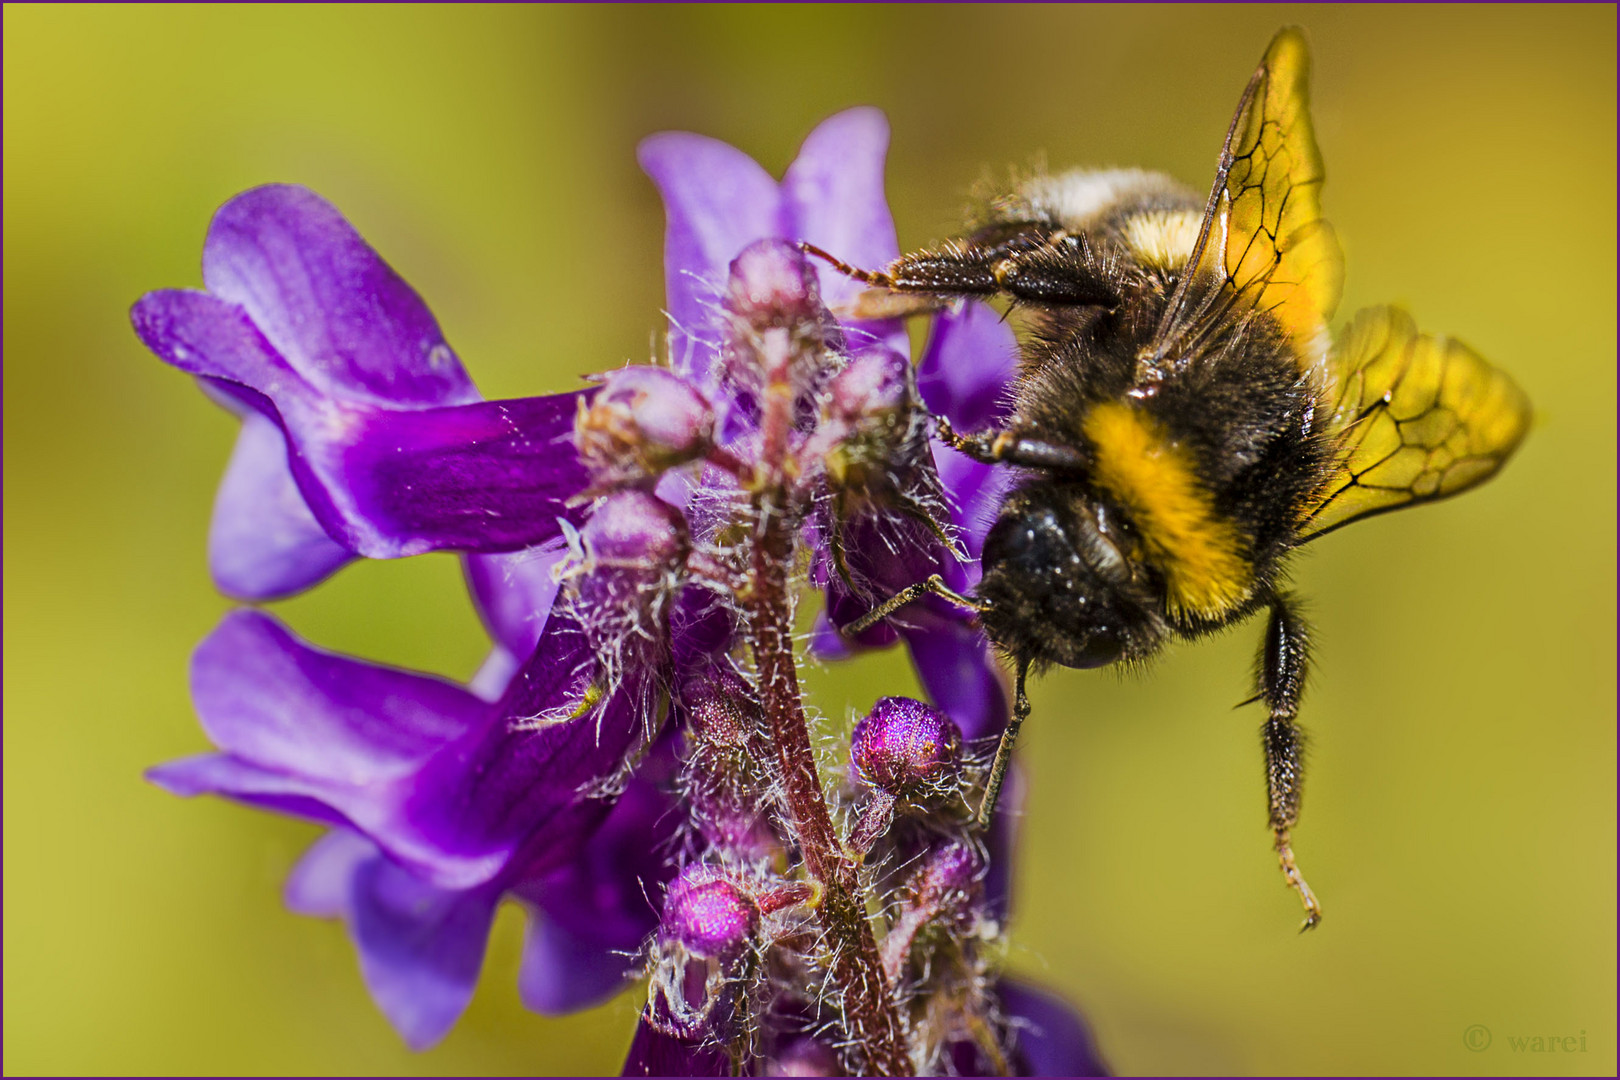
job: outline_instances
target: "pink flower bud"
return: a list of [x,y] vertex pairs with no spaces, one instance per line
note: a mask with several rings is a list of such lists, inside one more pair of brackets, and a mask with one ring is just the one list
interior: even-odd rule
[[815,270],[796,247],[786,241],[767,239],[749,245],[731,264],[725,305],[735,315],[756,328],[820,322],[825,311],[821,301]]
[[757,905],[741,888],[711,867],[694,864],[686,868],[671,884],[666,896],[662,921],[662,933],[666,939],[678,941],[695,955],[725,960],[737,956],[755,936],[760,916]]
[[925,785],[954,779],[959,762],[961,735],[955,723],[942,712],[917,700],[901,697],[887,697],[879,700],[868,715],[856,725],[852,741],[852,760],[862,779],[883,790],[898,794]]
[[576,446],[598,489],[657,477],[665,470],[702,457],[712,447],[715,418],[708,400],[695,388],[670,370],[649,366],[632,366],[604,375],[602,385],[586,405],[582,399],[575,425]]

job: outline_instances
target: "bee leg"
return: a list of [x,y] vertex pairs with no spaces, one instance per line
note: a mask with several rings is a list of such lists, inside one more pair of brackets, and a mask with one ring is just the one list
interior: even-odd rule
[[1261,735],[1267,766],[1269,819],[1281,868],[1289,886],[1298,893],[1307,913],[1301,931],[1313,928],[1321,921],[1321,906],[1297,866],[1290,842],[1290,831],[1299,817],[1303,784],[1303,734],[1295,722],[1304,684],[1308,657],[1309,629],[1290,597],[1280,594],[1272,597],[1270,618],[1258,665],[1259,696],[1271,710]]
[[1072,447],[1027,437],[1008,430],[996,429],[965,435],[958,434],[947,418],[936,415],[934,419],[937,435],[942,442],[969,457],[986,464],[1003,464],[1065,472],[1083,472],[1086,462],[1080,451]]
[[906,587],[858,619],[845,626],[841,632],[846,636],[855,636],[877,624],[902,608],[931,593],[939,596],[953,604],[974,612],[982,611],[984,606],[981,602],[955,592],[946,586],[941,575],[934,574],[924,581]]
[[1015,699],[1012,714],[999,742],[977,818],[979,828],[987,828],[993,816],[1010,763],[1013,750],[1022,725],[1032,710],[1026,691],[1026,682],[1029,665],[1029,659],[1021,657],[1017,661],[1015,677]]
[[902,256],[882,271],[865,270],[852,266],[814,245],[800,241],[797,247],[806,254],[821,259],[846,276],[872,286],[898,292],[926,293],[946,296],[969,295],[992,295],[1002,290],[994,270],[997,260],[995,253],[947,245],[939,251],[923,251]]

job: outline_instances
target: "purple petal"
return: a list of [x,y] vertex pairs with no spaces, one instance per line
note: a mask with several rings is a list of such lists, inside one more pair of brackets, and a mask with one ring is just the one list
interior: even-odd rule
[[[894,223],[884,193],[884,168],[890,130],[882,111],[871,107],[859,107],[839,113],[821,123],[805,140],[795,161],[789,166],[781,185],[791,223],[790,238],[808,241],[856,267],[875,269],[886,266],[900,255]],[[910,355],[903,320],[890,320],[880,323],[852,325],[849,341],[855,349],[876,342]],[[817,261],[823,302],[835,308],[854,299],[866,286]]]
[[1007,701],[989,645],[982,631],[965,623],[941,619],[932,621],[926,629],[904,633],[917,673],[930,701],[956,721],[966,739],[971,740],[997,735],[1005,727],[1008,717]]
[[557,924],[539,910],[530,914],[519,973],[519,991],[522,1002],[529,1009],[547,1016],[562,1015],[597,1005],[618,993],[635,973],[636,963],[633,946],[627,949],[613,948],[589,936],[571,931]]
[[284,899],[288,908],[296,913],[314,917],[333,918],[342,916],[347,909],[351,882],[359,864],[376,855],[377,847],[359,834],[346,829],[335,829],[316,841],[293,868],[284,886]]
[[651,694],[645,687],[622,689],[576,720],[553,716],[533,731],[524,719],[569,710],[595,666],[578,628],[554,619],[542,644],[514,680],[503,705],[493,707],[451,683],[320,652],[298,641],[271,618],[254,612],[236,612],[200,646],[193,663],[193,696],[205,728],[225,753],[163,765],[148,774],[156,783],[180,794],[213,793],[353,828],[442,888],[468,888],[488,881],[515,861],[539,875],[576,854],[612,803],[589,792],[620,769],[643,731]]
[[188,290],[161,290],[145,294],[131,309],[132,326],[145,345],[167,363],[191,374],[228,383],[222,389],[266,415],[275,416],[277,407],[317,408],[322,400],[318,391],[291,367],[260,332],[243,309],[205,293]]
[[459,687],[444,680],[383,667],[316,650],[300,642],[275,620],[258,612],[244,610],[228,614],[217,629],[199,645],[192,662],[192,696],[205,730],[221,749],[252,764],[330,783],[357,786],[383,784],[409,774],[433,753],[480,724],[489,707]]
[[456,892],[429,885],[380,854],[359,864],[353,876],[351,929],[360,955],[362,973],[376,1003],[412,1049],[423,1050],[438,1042],[452,1027],[473,996],[500,893],[498,885]]
[[845,660],[852,657],[857,653],[839,631],[825,608],[816,615],[811,632],[808,647],[811,653],[819,659],[827,661]]
[[493,639],[513,656],[526,657],[532,652],[540,637],[560,586],[552,571],[566,555],[566,549],[553,550],[534,549],[501,555],[474,555],[464,559],[464,570],[470,592]]
[[1052,993],[1018,981],[1003,978],[998,985],[1004,1009],[1019,1027],[1015,1052],[1019,1067],[1017,1075],[1040,1077],[1098,1077],[1112,1075],[1097,1049],[1087,1025],[1076,1009]]
[[558,519],[582,517],[566,503],[586,486],[587,475],[575,452],[572,437],[577,393],[403,412],[350,410],[334,424],[330,413],[314,420],[307,433],[296,419],[288,427],[325,486],[357,551],[374,558],[400,557],[444,548],[483,553],[507,552],[543,543],[562,535]]
[[918,388],[930,411],[946,416],[959,431],[966,433],[989,427],[1003,414],[1009,387],[1016,375],[1019,355],[1015,336],[997,311],[982,302],[969,302],[959,313],[943,312],[936,318],[918,367]]
[[468,682],[467,687],[470,692],[484,701],[492,703],[498,702],[505,694],[513,678],[522,666],[520,660],[500,644],[493,646],[483,662]]
[[273,346],[306,380],[330,396],[400,406],[448,405],[477,401],[477,393],[433,317],[416,293],[387,265],[335,208],[306,188],[272,184],[250,190],[230,200],[215,214],[204,250],[203,277],[211,294],[243,308]]
[[539,1012],[554,1015],[596,1004],[621,988],[635,965],[633,958],[658,923],[658,912],[648,898],[660,896],[675,867],[671,854],[676,830],[684,819],[663,787],[645,774],[656,771],[660,761],[649,759],[576,859],[560,869],[518,887],[517,893],[538,909],[532,916],[519,981],[524,1003]]
[[548,873],[576,857],[612,806],[612,798],[602,792],[606,781],[624,768],[638,742],[651,736],[652,710],[657,696],[649,682],[627,682],[582,715],[572,716],[596,668],[596,660],[578,624],[554,612],[537,647],[491,714],[494,722],[440,752],[416,778],[407,813],[415,834],[431,841],[436,853],[419,864],[440,886],[465,888],[482,882],[509,866],[520,868],[526,878]]
[[639,1023],[631,1044],[621,1075],[626,1076],[684,1076],[723,1077],[732,1075],[730,1056],[723,1047],[713,1042],[696,1039],[683,1039],[658,1032],[643,1019]]
[[147,769],[145,778],[166,791],[182,797],[216,794],[247,804],[333,826],[353,826],[346,814],[334,806],[335,800],[327,785],[258,766],[225,754],[202,754],[169,762]]
[[286,441],[276,423],[256,413],[247,413],[214,505],[208,544],[210,568],[217,586],[229,595],[251,600],[274,599],[316,584],[354,557],[351,552],[330,538],[309,509],[288,466]]
[[745,246],[760,238],[784,234],[781,196],[772,177],[746,154],[718,140],[680,131],[649,136],[638,147],[638,161],[661,192],[666,210],[665,266],[668,313],[671,319],[670,350],[677,370],[701,379],[707,374],[718,341],[709,328],[714,320],[718,290],[726,282],[728,265]]
[[945,574],[948,585],[959,591],[970,590],[980,579],[979,559],[985,537],[993,524],[1004,496],[1014,479],[1014,470],[980,463],[947,447],[935,438],[932,448],[942,486],[950,503],[950,516],[971,559],[966,563],[948,559]]
[[[1015,761],[1009,769],[995,814],[985,839],[989,857],[986,875],[983,883],[986,906],[991,913],[1005,923],[1013,907],[1014,863],[1021,835],[1027,786],[1023,768]],[[984,749],[987,754],[994,750],[987,744]]]

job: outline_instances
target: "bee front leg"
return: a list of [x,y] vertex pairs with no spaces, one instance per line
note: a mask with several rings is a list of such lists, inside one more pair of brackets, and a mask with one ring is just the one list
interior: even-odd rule
[[1267,769],[1269,821],[1275,836],[1275,847],[1286,881],[1299,895],[1307,913],[1301,931],[1313,928],[1321,921],[1321,907],[1295,862],[1289,834],[1299,816],[1303,785],[1303,734],[1295,722],[1305,680],[1309,645],[1309,629],[1291,598],[1278,593],[1272,597],[1270,618],[1258,664],[1259,695],[1271,712],[1261,734]]
[[933,417],[938,438],[948,446],[981,463],[1000,464],[1065,472],[1084,472],[1086,463],[1082,453],[1074,447],[1031,438],[1010,430],[996,429],[965,435],[958,434],[947,418],[937,415]]

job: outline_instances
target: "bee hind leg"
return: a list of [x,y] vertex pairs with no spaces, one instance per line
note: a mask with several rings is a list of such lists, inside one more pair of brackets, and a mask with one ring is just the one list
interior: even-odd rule
[[1297,892],[1307,912],[1301,931],[1314,928],[1322,918],[1321,905],[1297,866],[1289,835],[1299,816],[1303,785],[1303,734],[1295,721],[1305,680],[1310,631],[1290,597],[1279,594],[1272,597],[1270,617],[1258,664],[1259,697],[1271,712],[1261,733],[1267,768],[1269,818],[1281,869],[1289,886]]

